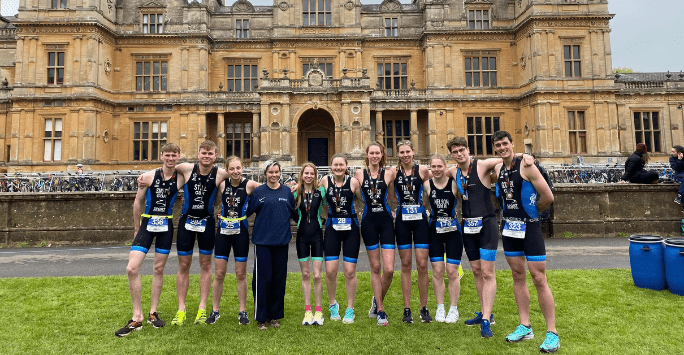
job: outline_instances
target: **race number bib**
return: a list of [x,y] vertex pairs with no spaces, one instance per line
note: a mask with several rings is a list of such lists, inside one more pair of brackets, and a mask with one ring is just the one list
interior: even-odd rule
[[401,206],[402,216],[402,220],[405,221],[419,220],[422,219],[422,213],[423,209],[422,206],[418,205],[403,205]]
[[235,220],[227,220],[223,218],[222,218],[220,222],[220,227],[221,229],[220,234],[227,235],[235,235],[240,233],[240,228],[239,221]]
[[169,230],[168,225],[168,218],[165,217],[167,216],[154,216],[149,218],[147,225],[147,231],[152,232],[165,232]]
[[443,233],[451,232],[452,231],[457,230],[456,221],[452,218],[440,218],[436,220],[436,233],[440,234]]
[[519,221],[514,221],[506,220],[503,231],[502,235],[508,237],[520,239],[524,239],[526,231],[526,226],[525,222]]
[[482,228],[482,217],[477,217],[479,218],[464,218],[464,233],[467,234],[476,234],[480,232]]
[[189,231],[197,232],[202,233],[205,231],[206,227],[206,218],[202,218],[188,217],[185,224],[185,229]]
[[351,218],[333,218],[332,221],[333,229],[339,231],[346,231],[351,230]]

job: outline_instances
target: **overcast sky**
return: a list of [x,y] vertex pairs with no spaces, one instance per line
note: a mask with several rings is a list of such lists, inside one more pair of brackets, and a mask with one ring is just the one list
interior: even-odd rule
[[[627,67],[639,72],[668,71],[678,72],[684,69],[684,1],[680,0],[651,0],[647,1],[631,0],[611,0],[609,4],[609,12],[616,15],[610,23],[613,67]],[[2,0],[2,15],[9,16],[16,14],[20,0]],[[251,0],[252,5],[272,5],[274,0]],[[362,0],[363,4],[381,3],[381,0]],[[226,0],[226,4],[233,4],[233,0]],[[411,1],[402,0],[403,4]]]

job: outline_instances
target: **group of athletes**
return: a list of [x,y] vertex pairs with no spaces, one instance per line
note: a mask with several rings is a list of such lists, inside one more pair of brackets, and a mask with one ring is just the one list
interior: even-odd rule
[[[301,268],[305,314],[302,325],[323,325],[322,298],[322,267],[324,262],[330,319],[352,324],[355,318],[356,266],[362,237],[369,258],[373,296],[368,314],[379,325],[389,324],[383,303],[394,276],[395,247],[401,260],[401,285],[404,307],[402,322],[414,323],[410,306],[412,259],[415,251],[420,307],[420,321],[430,323],[433,319],[428,309],[428,259],[433,269],[432,282],[437,305],[434,321],[456,323],[460,317],[457,306],[460,291],[459,268],[464,248],[472,269],[481,308],[474,318],[464,321],[467,326],[479,325],[482,338],[492,338],[493,308],[496,291],[495,265],[499,236],[512,274],[520,324],[505,340],[513,343],[534,338],[529,315],[530,297],[526,281],[526,265],[530,272],[547,326],[546,338],[539,348],[543,352],[556,352],[560,346],[555,324],[555,303],[546,278],[546,255],[539,214],[551,205],[554,196],[531,156],[515,154],[511,134],[499,130],[491,136],[498,157],[482,160],[471,158],[466,138],[454,137],[446,145],[457,165],[448,169],[444,156],[434,155],[427,167],[414,162],[414,148],[410,141],[399,142],[396,148],[399,165],[386,169],[385,147],[377,141],[366,147],[365,167],[350,175],[345,155],[335,154],[331,161],[330,174],[318,180],[317,166],[309,162],[302,166],[297,184],[287,189],[279,184],[280,164],[269,162],[264,171],[268,183],[263,185],[243,177],[241,160],[235,157],[227,157],[225,170],[213,165],[219,151],[213,142],[205,141],[199,146],[198,163],[177,164],[181,151],[176,144],[165,144],[161,152],[162,167],[141,175],[133,210],[135,230],[127,271],[134,317],[114,334],[122,337],[142,327],[140,266],[156,238],[151,301],[147,322],[158,328],[166,325],[157,312],[165,265],[171,248],[173,233],[173,206],[178,190],[184,190],[183,206],[177,233],[178,271],[176,283],[178,310],[171,324],[182,325],[185,321],[186,300],[194,243],[197,238],[200,267],[200,301],[195,323],[213,324],[220,318],[219,308],[230,250],[233,249],[239,306],[238,323],[248,325],[246,269],[250,243],[247,217],[256,212],[252,240],[255,245],[255,276],[253,280],[257,328],[278,327],[282,313],[285,284],[289,227],[289,217],[297,222],[296,249]],[[336,292],[340,253],[342,254],[347,304],[342,318]],[[503,216],[499,225],[490,189],[495,182]],[[213,214],[214,198],[220,192],[222,205],[216,228]],[[211,254],[215,256],[211,313],[206,314],[206,305],[212,286]],[[445,270],[449,280],[450,307],[445,309]],[[267,275],[267,286],[257,284],[256,273]],[[364,203],[360,224],[354,203]],[[311,307],[311,273],[313,277],[315,309]],[[327,205],[327,220],[322,218],[323,205]],[[462,222],[456,217],[460,201]],[[389,201],[397,204],[397,210],[391,210]],[[275,242],[268,234],[278,235]],[[259,259],[267,253],[270,259]]]

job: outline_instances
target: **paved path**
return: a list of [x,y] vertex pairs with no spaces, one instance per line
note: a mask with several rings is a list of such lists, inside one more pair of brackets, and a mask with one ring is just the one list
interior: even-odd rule
[[[130,247],[124,246],[82,246],[76,247],[42,248],[0,248],[0,277],[22,277],[124,275]],[[546,239],[546,245],[549,269],[584,269],[629,268],[628,238],[578,238],[576,239]],[[177,257],[174,244],[165,271],[166,275],[175,274],[178,268]],[[300,272],[294,244],[290,245],[288,272]],[[368,271],[369,265],[363,244],[359,256],[358,271]],[[141,272],[145,275],[152,275],[153,251],[145,260]],[[496,264],[497,269],[508,269],[500,242]],[[191,273],[199,274],[198,252],[195,250]],[[251,249],[247,268],[250,273],[253,266],[253,249]],[[395,263],[395,271],[400,270],[399,258],[397,253]],[[463,252],[464,268],[469,269],[469,264]],[[231,255],[228,272],[232,272],[233,264]]]

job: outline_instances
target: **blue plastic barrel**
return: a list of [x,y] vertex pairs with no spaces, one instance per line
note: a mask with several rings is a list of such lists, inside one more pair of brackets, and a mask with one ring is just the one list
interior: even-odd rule
[[630,243],[629,251],[631,271],[634,282],[637,287],[655,290],[664,290],[666,287],[665,270],[662,237],[653,235],[633,235],[629,237]]
[[664,252],[665,270],[667,282],[670,292],[684,297],[684,238],[669,238],[664,241],[665,247]]

